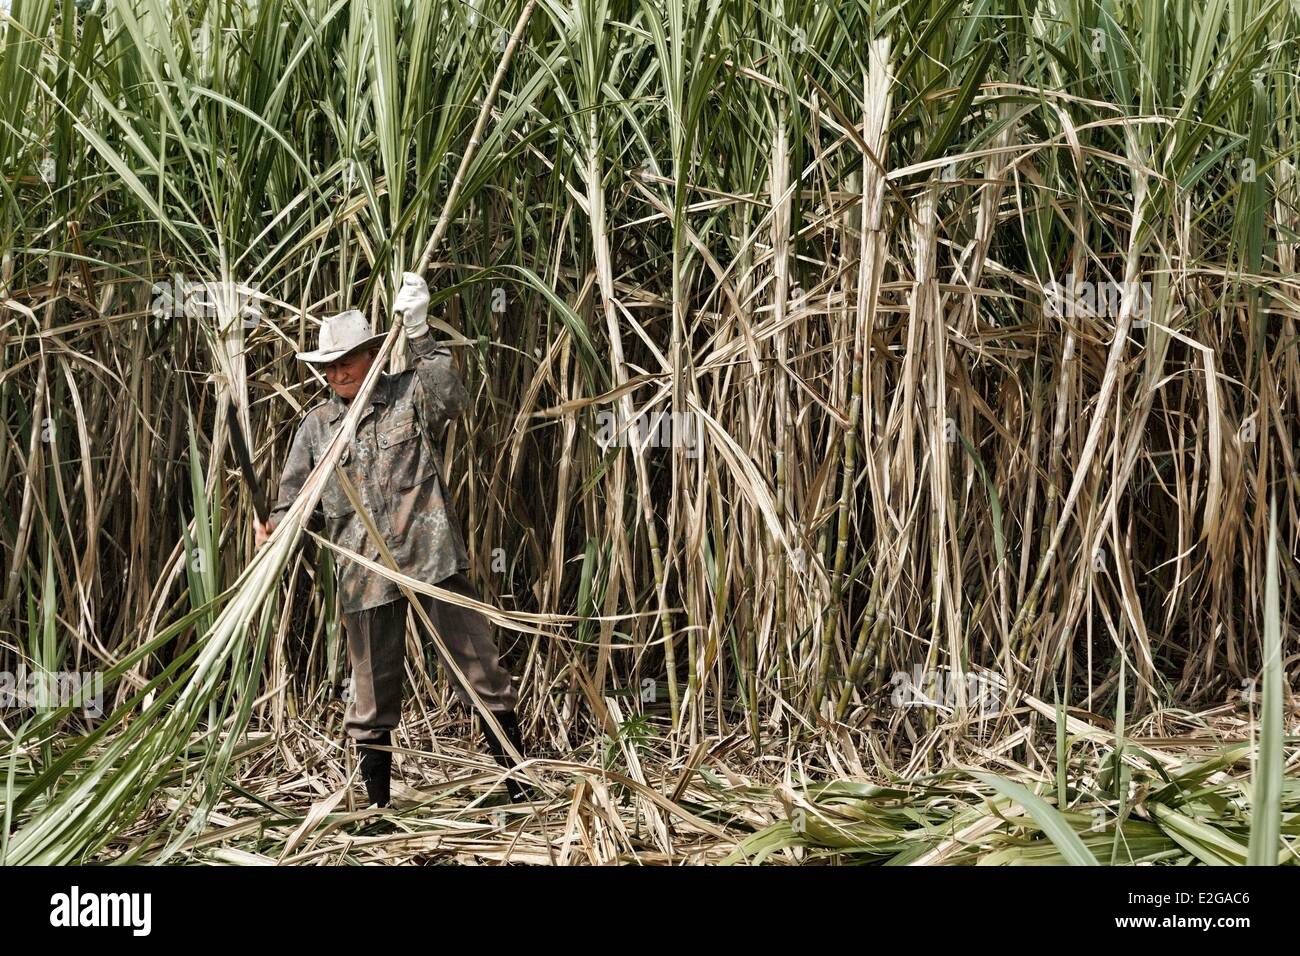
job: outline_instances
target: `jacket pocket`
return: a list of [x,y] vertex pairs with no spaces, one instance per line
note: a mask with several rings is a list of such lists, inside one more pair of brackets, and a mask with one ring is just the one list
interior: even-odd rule
[[420,484],[434,473],[433,455],[427,439],[421,430],[413,409],[408,409],[385,424],[378,436],[378,456],[383,482],[390,492],[398,492]]

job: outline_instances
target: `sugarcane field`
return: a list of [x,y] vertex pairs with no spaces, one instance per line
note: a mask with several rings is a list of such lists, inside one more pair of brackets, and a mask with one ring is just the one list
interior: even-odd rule
[[[88,877],[128,867],[684,867],[1152,867],[1139,873],[1300,864],[1300,6],[1292,0],[767,0],[0,0],[0,864],[69,868],[34,922],[81,928],[109,925]],[[1097,919],[1156,910],[1165,882],[1127,883]],[[1224,893],[1186,918],[1250,919],[1220,872]]]

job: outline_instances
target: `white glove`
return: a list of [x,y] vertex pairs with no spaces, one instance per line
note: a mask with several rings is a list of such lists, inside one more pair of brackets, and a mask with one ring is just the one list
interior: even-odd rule
[[405,271],[402,276],[402,285],[393,303],[393,312],[402,312],[404,329],[408,338],[416,338],[427,333],[428,329],[427,314],[430,297],[427,285],[419,275]]

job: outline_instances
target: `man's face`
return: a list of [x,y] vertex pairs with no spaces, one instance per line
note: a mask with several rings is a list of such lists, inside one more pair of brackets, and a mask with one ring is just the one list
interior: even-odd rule
[[350,354],[324,366],[323,370],[327,383],[336,394],[346,402],[350,402],[355,397],[379,350],[375,347]]

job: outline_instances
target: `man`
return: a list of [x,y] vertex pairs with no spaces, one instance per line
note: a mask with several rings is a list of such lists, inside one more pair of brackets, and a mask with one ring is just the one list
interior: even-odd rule
[[[414,367],[397,375],[381,374],[349,445],[335,466],[346,474],[403,573],[473,598],[475,594],[465,574],[469,558],[455,519],[447,510],[438,465],[439,435],[448,421],[463,414],[469,398],[446,348],[439,347],[427,330],[428,288],[421,277],[406,272],[393,310],[401,313]],[[344,627],[354,680],[344,725],[360,751],[361,771],[371,806],[386,807],[390,799],[391,752],[370,746],[388,747],[401,711],[407,601],[395,583],[350,560],[341,559],[339,582]],[[297,359],[320,367],[334,396],[309,410],[298,428],[281,476],[277,501],[266,526],[255,520],[256,544],[261,548],[300,492],[303,483],[330,442],[377,355],[384,336],[371,334],[365,315],[351,309],[323,321],[317,350],[297,354]],[[524,751],[516,713],[517,696],[508,672],[500,664],[489,621],[480,613],[423,594],[419,598],[457,664],[522,756]],[[331,474],[318,506],[332,542],[383,564],[378,550],[335,473]],[[505,767],[513,766],[500,742],[485,724],[482,728],[495,761]],[[529,798],[523,785],[512,777],[506,782],[513,803]],[[453,679],[458,698],[473,712],[470,694]]]

